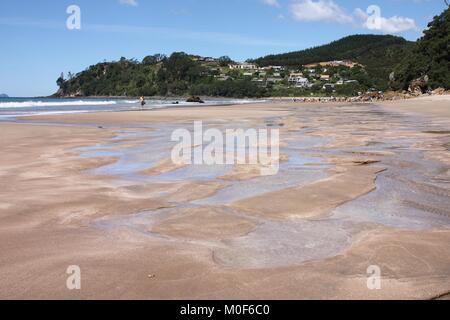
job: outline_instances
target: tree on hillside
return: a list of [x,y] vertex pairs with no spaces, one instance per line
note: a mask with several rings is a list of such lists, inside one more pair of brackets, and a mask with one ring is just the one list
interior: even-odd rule
[[147,56],[143,59],[142,64],[145,65],[149,66],[150,65],[154,65],[166,59],[167,57],[163,54],[157,54],[153,55]]
[[169,82],[180,81],[184,81],[195,82],[201,75],[203,69],[199,63],[193,60],[190,56],[183,52],[176,52],[163,62],[163,66],[160,71],[158,75],[159,79],[164,79]]
[[427,75],[429,79],[429,85],[432,89],[439,87],[450,88],[450,8],[447,8],[443,13],[435,17],[424,32],[423,37],[419,39],[412,53],[401,63],[395,68],[391,85],[393,89],[407,89],[411,81],[420,77]]
[[232,60],[230,57],[226,56],[223,56],[218,59],[219,63],[219,64],[221,67],[225,67],[234,62]]

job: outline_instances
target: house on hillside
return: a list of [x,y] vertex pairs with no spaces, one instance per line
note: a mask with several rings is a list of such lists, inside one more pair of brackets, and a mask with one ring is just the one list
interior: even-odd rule
[[289,77],[289,81],[290,81],[298,77],[302,77],[305,75],[301,72],[293,72],[291,73],[290,73]]
[[281,66],[269,66],[270,69],[277,72],[280,72],[285,70],[285,67]]
[[263,67],[259,68],[259,70],[272,71],[276,72],[280,72],[285,70],[285,67],[283,66],[265,66],[267,67]]
[[330,81],[330,75],[322,74],[320,76],[320,80],[323,81]]
[[359,63],[351,61],[352,60],[335,60],[333,61],[327,61],[323,62],[315,63],[304,65],[305,68],[315,68],[319,66],[322,67],[337,67],[342,66],[350,68],[353,68],[360,65]]
[[236,64],[230,64],[229,67],[232,70],[257,70],[258,68],[258,66],[254,64],[244,63],[238,63]]
[[335,85],[335,84],[328,83],[324,85],[323,88],[324,90],[329,91],[334,91]]
[[309,80],[305,77],[304,77],[303,73],[291,73],[288,80],[290,84],[294,85],[297,87],[309,87],[310,85],[310,84]]
[[305,71],[308,75],[310,77],[314,78],[318,78],[319,76],[316,69],[314,68],[308,68],[310,69],[306,69]]

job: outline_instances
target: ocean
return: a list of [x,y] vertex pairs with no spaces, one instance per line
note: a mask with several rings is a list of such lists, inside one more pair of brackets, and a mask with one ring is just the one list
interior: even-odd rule
[[[0,120],[7,120],[25,116],[53,114],[79,113],[136,110],[140,109],[140,104],[138,99],[121,99],[97,98],[93,99],[75,98],[66,99],[52,98],[0,98]],[[145,109],[151,109],[186,106],[194,106],[227,105],[255,103],[258,100],[230,99],[206,99],[205,104],[187,103],[184,98],[169,98],[165,99],[147,99]]]

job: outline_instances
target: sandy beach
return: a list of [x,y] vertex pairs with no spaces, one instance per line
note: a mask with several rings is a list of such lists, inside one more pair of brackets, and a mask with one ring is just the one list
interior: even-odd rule
[[[106,112],[25,117],[9,122],[1,122],[0,199],[0,298],[7,299],[433,299],[449,299],[450,292],[450,96],[434,96],[400,101],[368,103],[309,103],[278,102],[232,106],[183,107],[143,111]],[[194,121],[202,121],[208,128],[276,128],[280,130],[280,172],[273,176],[260,176],[255,166],[179,166],[171,162],[171,133],[178,128],[192,128]],[[73,264],[81,268],[82,290],[68,290],[66,269]],[[368,267],[376,265],[381,269],[381,290],[368,289]]]

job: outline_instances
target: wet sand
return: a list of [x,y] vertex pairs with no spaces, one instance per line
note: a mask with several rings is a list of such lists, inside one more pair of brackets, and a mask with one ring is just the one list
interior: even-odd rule
[[[276,103],[257,105],[184,108],[144,111],[42,116],[22,118],[15,123],[1,123],[0,200],[0,298],[18,299],[288,299],[428,299],[447,296],[450,289],[450,134],[450,107],[448,97],[421,99],[375,104],[314,104]],[[280,128],[282,162],[277,176],[259,177],[255,166],[176,166],[169,162],[171,146],[170,133],[177,128],[192,128],[193,120],[203,120],[206,126],[217,128]],[[79,265],[82,271],[82,290],[69,291],[66,287],[68,265]],[[380,266],[382,289],[369,290],[367,268],[372,265]]]

